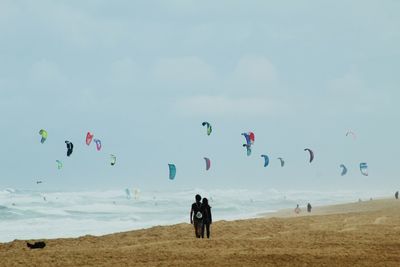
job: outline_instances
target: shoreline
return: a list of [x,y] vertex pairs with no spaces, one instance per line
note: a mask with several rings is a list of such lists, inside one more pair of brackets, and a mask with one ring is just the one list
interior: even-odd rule
[[202,264],[214,266],[259,266],[328,265],[347,266],[351,265],[372,266],[397,266],[400,259],[400,200],[390,199],[379,199],[359,202],[316,207],[311,214],[304,212],[296,215],[292,209],[282,210],[272,213],[264,214],[264,217],[231,221],[217,221],[211,225],[211,239],[197,240],[194,235],[192,226],[187,223],[165,226],[158,226],[146,229],[111,234],[97,237],[88,235],[76,238],[45,239],[46,245],[44,249],[29,250],[25,240],[17,240],[7,243],[0,243],[0,256],[3,266],[78,266],[82,265],[89,266],[192,266]]
[[[392,198],[380,198],[378,199],[368,200],[355,202],[351,202],[318,206],[313,207],[311,213],[308,213],[305,207],[300,206],[301,210],[299,214],[294,213],[294,208],[287,208],[271,211],[258,213],[241,218],[241,217],[233,219],[221,219],[213,222],[215,223],[222,222],[229,222],[253,220],[260,219],[283,218],[294,218],[308,216],[328,215],[335,214],[341,214],[364,211],[374,211],[380,208],[379,202],[391,202]],[[141,231],[145,231],[153,228],[164,227],[172,227],[176,225],[190,224],[186,222],[178,222],[176,223],[166,224],[160,225],[156,225],[124,231],[120,231],[101,234],[85,234],[76,236],[72,236],[48,238],[38,238],[24,239],[26,238],[19,239],[17,238],[10,241],[0,242],[0,245],[11,243],[15,241],[40,240],[74,239],[78,239],[82,237],[89,236],[100,238],[104,236]],[[372,206],[367,203],[372,203],[375,202]],[[397,202],[393,201],[393,205]],[[400,199],[398,201],[400,204]]]
[[[48,240],[66,238],[79,238],[85,236],[103,237],[102,236],[134,231],[150,229],[154,227],[167,226],[171,226],[179,224],[185,224],[187,221],[177,221],[163,224],[153,225],[148,225],[143,227],[126,229],[113,231],[106,231],[102,233],[93,233],[93,232],[78,234],[50,235],[39,237],[34,236],[32,237],[25,237],[10,239],[3,241],[0,240],[0,244],[6,244],[14,241],[15,240]],[[282,208],[284,209],[273,210],[269,210],[264,212],[250,213],[246,215],[234,217],[217,219],[219,220],[214,222],[225,221],[230,222],[240,220],[247,220],[263,218],[278,217],[291,217],[294,209],[288,208]],[[341,204],[331,204],[319,206],[316,207],[317,210],[326,207],[344,204],[339,202]],[[297,214],[297,216],[304,215],[308,215],[303,212],[301,214]]]
[[312,207],[312,212],[308,214],[306,207],[300,207],[302,211],[298,214],[295,213],[293,208],[277,210],[278,211],[270,212],[260,213],[261,218],[271,218],[275,217],[280,218],[285,218],[305,216],[323,215],[338,214],[354,212],[367,211],[374,211],[378,210],[383,202],[386,204],[390,203],[395,205],[396,203],[394,198],[389,198],[378,198],[370,200],[366,200],[360,201],[343,203],[326,205]]

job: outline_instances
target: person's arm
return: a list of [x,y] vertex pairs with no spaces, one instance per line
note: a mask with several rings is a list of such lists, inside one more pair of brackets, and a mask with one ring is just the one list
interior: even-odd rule
[[192,220],[193,216],[193,208],[191,208],[190,215],[190,223],[193,224],[193,218]]
[[212,224],[212,218],[211,207],[209,210],[210,224]]

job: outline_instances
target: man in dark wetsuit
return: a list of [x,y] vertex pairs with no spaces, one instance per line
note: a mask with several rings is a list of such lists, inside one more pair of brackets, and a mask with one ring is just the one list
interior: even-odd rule
[[307,205],[307,210],[310,214],[312,207],[310,203],[309,202]]
[[196,202],[192,204],[190,214],[190,221],[194,226],[195,232],[195,236],[198,238],[202,237],[201,236],[202,226],[203,214],[202,209],[201,196],[197,194],[195,197]]
[[395,199],[398,199],[399,197],[399,191],[396,191],[395,195]]

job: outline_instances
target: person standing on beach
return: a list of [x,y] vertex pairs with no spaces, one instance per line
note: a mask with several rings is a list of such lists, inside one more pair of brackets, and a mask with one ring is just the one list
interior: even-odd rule
[[299,204],[297,204],[297,205],[294,211],[295,211],[296,214],[298,214],[302,211],[301,210],[299,206]]
[[210,238],[210,226],[212,223],[211,207],[209,206],[207,198],[203,198],[202,204],[203,218],[202,229],[201,233],[201,237],[204,238],[204,233],[206,229],[207,234],[207,238]]
[[399,191],[396,191],[395,195],[395,199],[398,199],[399,195]]
[[190,213],[190,223],[194,225],[195,232],[195,236],[199,239],[201,235],[203,216],[201,198],[201,197],[198,193],[195,197],[196,202],[192,204],[191,210]]
[[310,203],[308,203],[307,206],[307,210],[310,214],[311,212],[312,207]]

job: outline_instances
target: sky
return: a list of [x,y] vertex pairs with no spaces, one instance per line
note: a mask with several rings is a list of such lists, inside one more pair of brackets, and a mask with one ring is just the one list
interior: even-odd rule
[[[399,124],[400,110],[396,100],[400,99],[400,30],[400,1],[384,1],[165,1],[17,1],[0,0],[0,113],[2,149],[0,156],[0,188],[12,188],[60,190],[90,190],[132,187],[156,190],[195,188],[274,188],[280,190],[400,190],[398,159],[400,128]],[[241,133],[253,131],[256,137],[252,155],[247,158]],[[101,151],[85,144],[85,137],[88,130],[104,143]],[[168,180],[168,162],[178,167],[175,181]],[[75,149],[71,157],[66,157],[65,139],[74,142]],[[369,177],[361,176],[359,162],[368,162]],[[310,165],[304,147],[314,149],[315,159]],[[39,129],[46,129],[49,137],[44,144],[40,143]],[[208,137],[202,121],[211,122],[214,132]],[[267,154],[272,162],[264,169],[261,154]],[[345,164],[350,171],[346,176],[340,176],[340,164]],[[206,171],[203,157],[211,158],[211,169]],[[110,166],[110,153],[117,156],[116,166]],[[358,138],[345,137],[348,130],[354,131]],[[287,164],[281,169],[278,157],[283,157]],[[57,169],[56,159],[65,163],[61,170]]]

